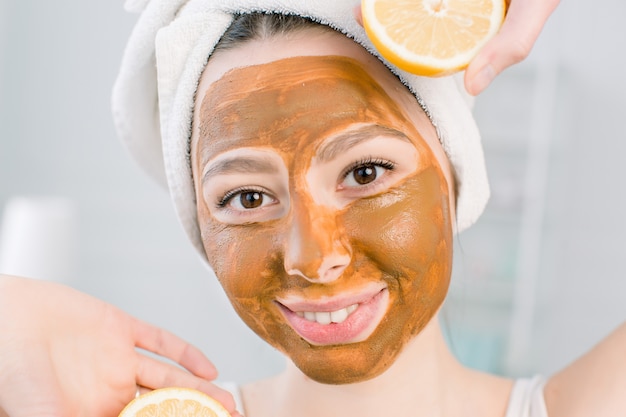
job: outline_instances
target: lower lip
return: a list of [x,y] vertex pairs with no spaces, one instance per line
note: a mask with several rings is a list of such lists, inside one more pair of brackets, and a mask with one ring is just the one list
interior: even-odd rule
[[380,322],[385,313],[388,302],[388,291],[385,289],[378,293],[368,301],[360,304],[356,310],[341,323],[332,323],[325,325],[310,321],[298,315],[280,304],[279,305],[284,315],[294,330],[303,338],[313,345],[332,345],[353,343],[365,340],[373,332]]

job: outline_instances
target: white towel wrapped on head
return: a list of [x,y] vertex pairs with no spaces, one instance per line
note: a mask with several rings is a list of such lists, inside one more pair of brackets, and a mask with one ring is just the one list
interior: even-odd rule
[[387,65],[413,93],[427,112],[436,128],[441,142],[454,170],[457,194],[456,205],[456,230],[461,231],[472,225],[483,211],[489,196],[489,190],[479,132],[471,113],[472,101],[455,76],[436,78],[419,77],[400,70],[382,58],[377,52],[353,16],[354,0],[127,0],[126,9],[142,12],[127,46],[113,93],[113,116],[119,135],[141,167],[161,183],[167,183],[179,217],[187,233],[203,258],[204,252],[196,216],[195,196],[189,159],[189,143],[196,88],[207,60],[220,38],[232,22],[234,15],[249,12],[262,12],[300,15],[332,27],[355,40]]

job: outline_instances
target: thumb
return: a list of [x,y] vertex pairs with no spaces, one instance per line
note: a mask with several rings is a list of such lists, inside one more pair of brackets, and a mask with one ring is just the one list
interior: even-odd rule
[[473,95],[477,95],[485,89],[497,75],[510,66],[520,62],[528,56],[546,21],[558,3],[558,0],[530,0],[524,1],[512,0],[504,22],[498,34],[485,45],[476,57],[472,60],[465,73],[465,85],[468,92]]

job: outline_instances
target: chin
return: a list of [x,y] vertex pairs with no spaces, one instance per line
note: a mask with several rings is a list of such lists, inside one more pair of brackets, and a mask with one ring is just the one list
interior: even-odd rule
[[379,376],[389,369],[399,356],[407,343],[412,338],[412,334],[417,334],[423,326],[409,334],[393,337],[393,341],[389,341],[389,335],[385,336],[376,332],[368,339],[362,342],[341,345],[323,346],[314,346],[301,339],[287,348],[279,347],[305,375],[315,381],[323,384],[336,385],[350,384],[368,381]]

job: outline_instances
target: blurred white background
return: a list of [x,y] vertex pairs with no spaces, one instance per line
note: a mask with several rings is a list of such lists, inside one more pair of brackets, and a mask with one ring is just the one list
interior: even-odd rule
[[[626,318],[625,241],[626,181],[626,81],[622,75],[626,62],[626,2],[611,0],[599,4],[582,0],[565,0],[554,13],[529,59],[501,76],[478,100],[476,114],[483,131],[493,194],[487,213],[474,228],[458,237],[453,287],[442,318],[454,350],[467,364],[509,375],[540,373],[550,374],[584,352]],[[141,318],[171,330],[202,348],[220,369],[222,379],[243,382],[273,373],[282,363],[281,357],[240,323],[211,273],[205,270],[178,225],[167,194],[135,167],[115,136],[110,115],[110,93],[125,43],[137,16],[124,13],[121,1],[39,0],[0,0],[0,209],[7,220],[16,202],[56,201],[73,217],[65,221],[68,235],[52,244],[40,241],[49,227],[41,226],[41,234],[32,233],[34,244],[24,246],[21,263],[49,262],[50,275],[39,278],[58,279],[116,305]],[[0,256],[5,253],[4,272],[14,272],[15,246],[7,248],[7,234],[15,233],[7,223],[0,225]],[[63,263],[37,258],[27,250],[47,244]]]

